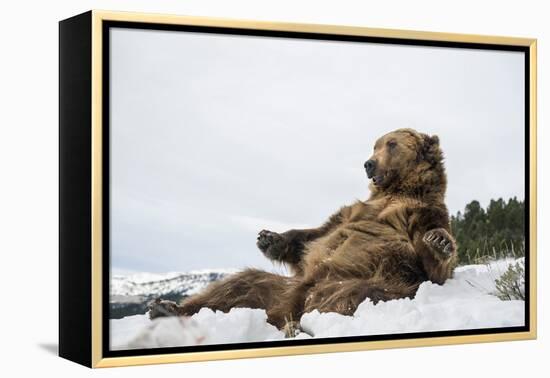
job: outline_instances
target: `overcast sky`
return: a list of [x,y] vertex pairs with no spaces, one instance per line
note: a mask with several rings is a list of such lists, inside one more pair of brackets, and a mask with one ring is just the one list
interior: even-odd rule
[[162,272],[198,269],[253,266],[277,271],[255,246],[257,231],[266,228],[281,232],[291,228],[319,225],[339,207],[370,195],[362,163],[371,155],[375,139],[396,128],[411,127],[422,132],[439,135],[445,156],[448,176],[447,204],[452,214],[464,208],[465,204],[476,198],[485,206],[491,198],[524,197],[524,58],[522,53],[493,51],[336,42],[126,29],[117,29],[111,31],[111,254],[113,270]]

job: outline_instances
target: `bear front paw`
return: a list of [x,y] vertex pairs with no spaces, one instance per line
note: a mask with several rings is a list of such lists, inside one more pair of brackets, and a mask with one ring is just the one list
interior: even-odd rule
[[156,318],[161,317],[179,316],[179,310],[178,312],[179,306],[175,302],[167,300],[161,300],[160,298],[156,298],[148,303],[147,307],[149,311],[149,318],[152,320]]
[[284,249],[285,241],[284,237],[277,233],[267,230],[263,230],[259,232],[257,240],[257,246],[268,258],[276,260],[279,259]]
[[456,244],[453,238],[445,229],[441,228],[437,228],[426,232],[423,238],[423,242],[440,256],[447,258],[456,252]]

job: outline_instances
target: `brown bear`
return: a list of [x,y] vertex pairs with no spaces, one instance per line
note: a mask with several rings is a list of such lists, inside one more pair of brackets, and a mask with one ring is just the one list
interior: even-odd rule
[[287,331],[294,329],[302,314],[316,309],[321,312],[335,312],[347,315],[353,314],[358,305],[368,297],[374,302],[414,296],[420,284],[427,280],[440,284],[450,277],[456,260],[456,244],[450,232],[449,215],[444,201],[447,181],[438,137],[424,134],[411,129],[398,129],[383,136],[376,141],[373,154],[363,165],[370,180],[370,199],[343,207],[318,228],[294,230],[281,233],[264,230],[259,233],[257,246],[268,259],[287,264],[295,274],[289,277],[254,269],[247,269],[210,285],[202,292],[185,300],[179,306],[175,302],[156,300],[150,306],[150,317],[181,315],[190,316],[204,307],[225,312],[235,307],[266,309],[269,323]]

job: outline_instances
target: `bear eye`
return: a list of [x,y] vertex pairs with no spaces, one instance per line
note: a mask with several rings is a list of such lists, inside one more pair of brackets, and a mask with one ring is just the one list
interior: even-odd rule
[[390,149],[394,149],[397,145],[397,142],[393,141],[389,141],[387,144],[387,145]]

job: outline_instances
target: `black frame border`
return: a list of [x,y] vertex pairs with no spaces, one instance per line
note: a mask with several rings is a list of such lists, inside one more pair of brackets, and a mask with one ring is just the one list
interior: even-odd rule
[[91,302],[92,276],[90,266],[92,237],[91,233],[92,205],[92,195],[91,191],[92,179],[91,169],[92,159],[91,121],[92,115],[91,101],[92,95],[92,12],[90,11],[59,22],[59,193],[59,292],[59,321],[58,319],[59,356],[91,368],[92,338],[92,306]]
[[[102,231],[103,235],[102,248],[103,252],[102,267],[102,304],[103,308],[102,351],[102,358],[199,352],[296,346],[393,340],[416,339],[442,337],[483,335],[530,331],[530,276],[530,213],[531,209],[530,192],[531,165],[530,152],[530,100],[530,66],[531,52],[528,46],[441,41],[414,39],[327,34],[321,33],[280,31],[238,28],[182,25],[125,21],[103,21],[102,22],[102,85],[103,89],[102,98],[103,157],[102,161],[103,177]],[[174,347],[120,350],[110,351],[109,294],[110,264],[110,145],[110,80],[110,28],[123,28],[149,30],[204,33],[246,36],[335,41],[433,47],[523,52],[525,57],[524,63],[525,103],[524,109],[525,125],[525,247],[525,289],[526,293],[525,308],[525,325],[518,327],[491,328],[379,335],[304,339],[306,340],[287,340]]]

